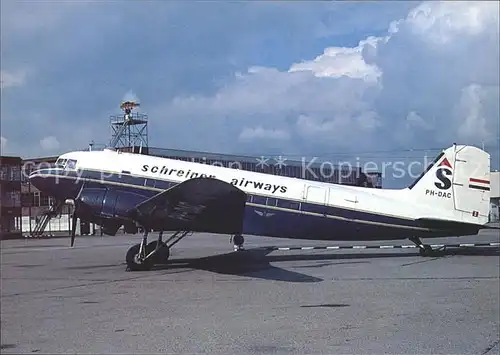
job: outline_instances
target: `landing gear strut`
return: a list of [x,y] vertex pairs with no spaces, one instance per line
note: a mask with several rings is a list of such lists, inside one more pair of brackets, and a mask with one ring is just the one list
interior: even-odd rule
[[242,235],[236,234],[238,235],[234,235],[231,239],[233,243],[234,247],[234,251],[238,251],[243,250],[244,238]]
[[439,252],[442,252],[443,250],[442,248],[438,249],[433,249],[430,245],[426,244],[423,244],[419,237],[412,237],[408,239],[413,242],[419,249],[419,251],[420,255],[426,257],[439,255]]
[[[141,243],[133,246],[129,249],[126,255],[127,271],[146,271],[151,269],[156,264],[166,263],[170,255],[170,248],[189,233],[186,231],[177,231],[165,242],[162,241],[163,231],[159,231],[158,240],[147,244],[147,238],[149,232],[147,228],[144,228],[144,234]],[[173,240],[171,244],[167,243]]]

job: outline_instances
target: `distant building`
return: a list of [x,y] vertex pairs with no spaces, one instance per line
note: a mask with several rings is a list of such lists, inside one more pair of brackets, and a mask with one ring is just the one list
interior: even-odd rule
[[[56,161],[59,156],[49,156],[23,160],[21,172],[21,195],[22,233],[26,235],[36,234],[37,229],[43,221],[44,215],[48,213],[50,208],[55,202],[54,198],[40,191],[29,182],[28,177],[32,171],[40,168],[52,166]],[[64,205],[59,215],[55,218],[51,218],[44,227],[42,232],[49,234],[53,232],[58,232],[63,231],[67,233],[71,228],[71,222],[70,215],[72,210],[70,205]]]
[[380,172],[365,172],[371,184],[372,185],[367,187],[379,188],[382,188],[382,173]]
[[[266,156],[259,157],[212,153],[158,148],[150,147],[141,152],[143,154],[199,163],[268,174],[305,179],[307,180],[349,185],[355,186],[376,187],[380,186],[373,186],[373,182],[382,183],[377,179],[370,178],[362,171],[361,167],[355,167],[334,165],[326,161],[299,161],[286,159],[286,157]],[[125,148],[120,150],[127,151],[139,152],[139,147],[134,147],[136,149]]]
[[0,239],[6,239],[21,237],[21,170],[22,160],[20,157],[4,156],[0,156]]

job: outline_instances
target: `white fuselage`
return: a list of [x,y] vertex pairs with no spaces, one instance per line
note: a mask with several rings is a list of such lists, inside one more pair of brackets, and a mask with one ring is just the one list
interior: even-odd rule
[[254,194],[300,202],[318,204],[405,219],[432,218],[439,214],[442,218],[453,217],[452,211],[435,210],[432,206],[419,204],[414,199],[407,189],[396,190],[367,188],[311,181],[303,179],[286,177],[184,161],[144,155],[120,152],[109,150],[84,152],[79,151],[63,154],[60,158],[76,160],[76,170],[85,170],[101,172],[104,176],[108,174],[118,175],[123,173],[145,178],[160,179],[178,183],[182,182],[190,178],[202,176],[212,177],[234,185],[248,194]]

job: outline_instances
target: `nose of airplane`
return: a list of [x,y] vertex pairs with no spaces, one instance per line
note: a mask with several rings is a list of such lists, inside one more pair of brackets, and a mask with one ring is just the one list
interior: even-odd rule
[[38,169],[30,173],[28,177],[31,184],[39,190],[47,194],[54,196],[54,195],[60,187],[57,180],[59,180],[57,175],[55,175],[51,168],[44,168],[42,169]]
[[43,191],[43,181],[44,177],[43,176],[39,170],[37,170],[32,172],[31,172],[28,177],[29,182],[35,187],[40,190]]
[[83,181],[73,178],[68,172],[55,168],[51,167],[47,168],[37,169],[29,174],[28,179],[34,187],[46,194],[61,200],[73,198],[77,195]]

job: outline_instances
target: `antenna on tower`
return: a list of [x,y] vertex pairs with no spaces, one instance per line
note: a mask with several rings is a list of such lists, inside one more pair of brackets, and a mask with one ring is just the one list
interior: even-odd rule
[[141,105],[135,100],[127,100],[120,103],[120,108],[123,112],[123,114],[110,116],[110,124],[112,131],[112,137],[110,143],[110,147],[115,149],[136,152],[138,147],[148,147],[148,115],[132,111]]

